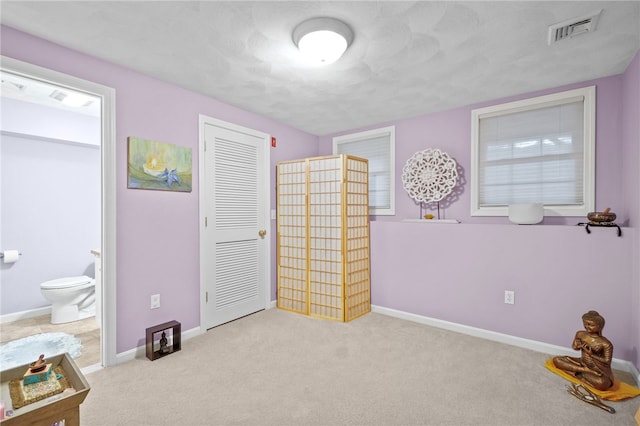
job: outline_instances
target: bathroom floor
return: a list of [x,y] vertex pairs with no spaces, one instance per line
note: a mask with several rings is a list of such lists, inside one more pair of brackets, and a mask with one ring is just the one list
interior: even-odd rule
[[32,335],[43,333],[62,332],[74,335],[81,340],[83,348],[80,356],[74,359],[75,363],[80,369],[100,363],[100,329],[95,320],[95,316],[83,320],[62,324],[50,324],[50,314],[36,317],[29,318],[8,323],[0,324],[0,344],[4,344],[8,342]]

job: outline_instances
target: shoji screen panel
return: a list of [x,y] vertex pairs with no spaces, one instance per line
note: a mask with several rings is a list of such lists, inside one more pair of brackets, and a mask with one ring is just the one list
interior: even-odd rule
[[310,298],[309,315],[343,321],[344,314],[343,305],[344,296],[343,292],[342,233],[342,162],[340,157],[335,156],[324,158],[314,158],[308,160],[309,170],[309,234],[310,256],[310,275],[309,284]]
[[345,157],[346,187],[345,196],[346,213],[344,217],[346,224],[344,228],[346,249],[345,258],[345,321],[349,321],[371,311],[370,303],[369,220],[368,179],[368,163],[354,157]]
[[278,277],[278,286],[277,303],[279,308],[307,314],[308,310],[308,292],[307,217],[307,204],[306,197],[307,173],[305,161],[295,161],[278,163],[277,184],[277,194],[278,232],[277,237]]
[[314,316],[341,321],[349,321],[370,311],[368,184],[368,161],[353,156],[340,155],[283,162],[278,163],[277,179],[278,205],[278,307]]

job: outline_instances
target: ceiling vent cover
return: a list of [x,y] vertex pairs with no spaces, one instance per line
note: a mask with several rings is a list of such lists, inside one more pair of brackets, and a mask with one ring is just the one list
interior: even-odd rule
[[49,97],[61,102],[67,97],[67,94],[63,92],[58,90],[54,90],[49,96]]
[[602,12],[602,8],[589,14],[581,17],[568,20],[555,24],[549,27],[548,38],[548,44],[551,45],[559,41],[595,31],[599,19]]

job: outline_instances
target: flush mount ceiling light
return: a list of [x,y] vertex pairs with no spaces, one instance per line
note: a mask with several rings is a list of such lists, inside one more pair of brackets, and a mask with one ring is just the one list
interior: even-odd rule
[[311,18],[301,23],[294,29],[292,37],[295,44],[305,56],[309,58],[314,62],[325,65],[332,63],[339,59],[349,46],[353,40],[353,33],[350,27],[343,22],[333,18],[325,17]]

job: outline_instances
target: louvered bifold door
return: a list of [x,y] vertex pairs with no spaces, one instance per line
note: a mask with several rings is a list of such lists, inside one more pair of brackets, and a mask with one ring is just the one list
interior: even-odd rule
[[278,200],[277,209],[277,225],[278,229],[277,238],[278,280],[277,303],[279,308],[305,314],[308,314],[307,281],[308,266],[307,253],[307,223],[306,188],[307,173],[305,159],[291,162],[279,162],[277,169],[277,196]]
[[264,269],[264,243],[259,237],[259,230],[266,226],[261,221],[260,209],[265,195],[259,190],[264,151],[263,142],[260,138],[243,133],[211,126],[211,131],[207,135],[206,156],[213,169],[207,171],[208,188],[214,188],[214,194],[208,194],[208,199],[214,203],[206,208],[210,213],[207,228],[207,241],[211,241],[215,247],[209,247],[209,252],[214,251],[214,281],[212,291],[208,291],[207,309],[212,309],[213,319],[209,326],[220,324],[257,311],[264,309],[265,291],[261,279]]

